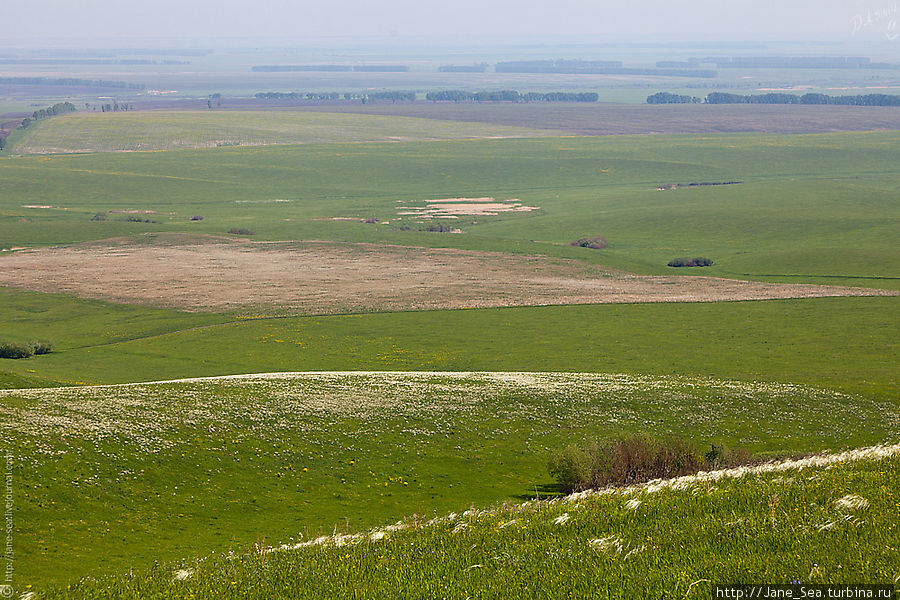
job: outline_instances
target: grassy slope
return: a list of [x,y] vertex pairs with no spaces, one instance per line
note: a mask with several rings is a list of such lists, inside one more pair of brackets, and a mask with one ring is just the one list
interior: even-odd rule
[[[462,141],[391,144],[322,145],[106,155],[10,158],[0,160],[0,247],[64,243],[157,231],[182,231],[221,234],[236,226],[254,230],[258,239],[331,239],[498,250],[572,257],[645,273],[666,272],[665,262],[679,255],[705,255],[717,261],[705,274],[900,288],[899,228],[900,210],[896,198],[900,175],[894,156],[900,132],[785,136],[735,134],[700,136],[649,136]],[[397,230],[397,202],[460,196],[517,198],[541,211],[454,221],[466,235],[442,235]],[[158,223],[126,223],[122,214],[111,213],[104,223],[89,220],[95,213],[116,210],[156,210]],[[587,235],[606,235],[611,247],[601,252],[565,247],[569,241]],[[741,185],[655,191],[657,184],[742,180]],[[377,217],[391,225],[315,220],[334,217]],[[28,204],[52,205],[56,209],[25,209]],[[207,217],[198,223],[188,220],[198,214]]]
[[[704,304],[595,305],[373,314],[366,315],[242,320],[159,335],[138,326],[144,318],[152,325],[156,314],[169,316],[173,330],[202,323],[203,316],[130,308],[143,317],[134,320],[136,339],[109,344],[104,334],[86,337],[76,331],[56,330],[57,353],[18,361],[3,361],[5,371],[56,380],[106,383],[259,372],[313,370],[537,370],[701,375],[735,379],[809,383],[871,394],[897,394],[897,298],[847,298]],[[95,314],[95,331],[110,331],[112,326]]]
[[242,145],[261,145],[338,142],[446,139],[480,137],[530,137],[550,133],[524,127],[442,121],[409,117],[268,111],[154,111],[150,112],[95,113],[85,112],[44,120],[13,138],[10,152],[20,154],[85,152],[146,151]]
[[705,446],[713,442],[771,452],[823,450],[898,439],[896,404],[795,385],[757,385],[699,379],[590,375],[425,375],[401,374],[308,375],[283,379],[230,380],[115,387],[0,392],[0,423],[8,451],[14,457],[16,574],[18,585],[73,581],[83,576],[145,568],[155,561],[202,556],[263,539],[274,542],[331,532],[334,527],[366,528],[414,513],[427,515],[547,492],[551,481],[546,470],[547,451],[586,437],[637,431],[685,436]]
[[[809,469],[746,476],[742,479],[695,483],[684,489],[591,496],[563,503],[502,506],[425,525],[421,520],[408,520],[406,528],[383,538],[340,547],[322,546],[263,553],[250,548],[236,556],[160,565],[148,572],[81,583],[70,590],[52,590],[46,598],[430,598],[661,598],[714,597],[714,585],[749,583],[853,584],[868,583],[891,584],[897,580],[900,531],[897,520],[900,459],[893,458]],[[188,579],[173,580],[175,569],[187,570]],[[847,499],[862,499],[858,505],[840,503]],[[569,519],[560,525],[555,521],[564,515]],[[639,502],[631,509],[626,502]]]

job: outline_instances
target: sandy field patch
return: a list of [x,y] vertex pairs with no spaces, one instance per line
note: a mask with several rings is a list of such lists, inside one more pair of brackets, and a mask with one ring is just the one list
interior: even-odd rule
[[81,297],[197,311],[280,312],[303,314],[326,314],[367,311],[412,310],[559,304],[723,301],[832,296],[897,295],[892,291],[800,284],[774,284],[692,276],[643,276],[611,271],[570,260],[447,249],[432,249],[382,245],[321,242],[263,243],[222,239],[159,236],[153,244],[118,239],[60,248],[28,249],[0,257],[0,284],[47,292],[69,293]]
[[461,216],[495,216],[502,212],[529,212],[540,209],[537,207],[525,206],[516,199],[510,199],[498,201],[491,197],[482,198],[455,198],[439,200],[425,200],[425,206],[399,206],[397,215],[413,215],[420,218],[457,218]]

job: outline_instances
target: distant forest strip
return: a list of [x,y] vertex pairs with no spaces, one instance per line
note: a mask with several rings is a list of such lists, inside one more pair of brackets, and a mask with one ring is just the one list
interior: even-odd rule
[[819,93],[809,93],[801,96],[784,93],[774,93],[750,95],[743,95],[719,92],[713,92],[707,95],[705,99],[687,95],[681,95],[665,92],[660,92],[647,97],[646,104],[694,104],[698,103],[713,104],[791,104],[824,105],[883,106],[900,106],[900,95],[882,94],[875,94],[840,96],[831,96]]
[[47,58],[25,59],[4,59],[0,58],[0,64],[21,65],[127,65],[155,65],[159,64],[168,65],[188,65],[191,61],[169,60],[164,60],[160,61],[149,59],[51,59]]
[[807,57],[785,56],[772,56],[770,57],[712,57],[700,59],[700,62],[713,63],[719,68],[778,68],[853,69],[862,68],[866,69],[891,68],[889,63],[873,63],[869,58],[861,57]]
[[506,90],[490,92],[453,91],[427,92],[426,100],[434,102],[512,102],[516,103],[523,102],[598,102],[599,94],[592,92],[575,93],[571,92],[550,92],[546,93],[532,92],[523,93],[513,90]]
[[499,73],[544,73],[567,74],[603,74],[626,75],[662,76],[674,76],[712,78],[716,76],[716,71],[711,69],[669,68],[641,68],[623,67],[621,61],[544,60],[535,61],[520,61],[500,62],[495,65],[495,71]]
[[20,77],[0,77],[0,85],[30,85],[63,86],[96,87],[141,90],[145,89],[145,85],[120,81],[98,80],[94,80],[71,78]]
[[410,67],[401,65],[359,65],[355,66],[343,65],[324,64],[322,65],[260,65],[251,67],[251,71],[256,72],[408,72]]
[[[599,94],[592,92],[575,93],[571,92],[522,92],[511,90],[472,92],[467,91],[449,90],[451,91],[430,92],[426,93],[426,100],[433,102],[512,102],[516,103],[537,102],[598,102]],[[257,99],[270,100],[326,101],[343,100],[358,100],[364,103],[388,100],[392,102],[404,101],[413,102],[416,98],[416,92],[379,92],[369,93],[349,92],[345,93],[327,92],[304,93],[300,92],[262,92],[254,94]]]
[[358,100],[364,103],[382,100],[388,100],[392,102],[403,101],[414,101],[416,97],[416,92],[387,91],[385,92],[372,92],[368,93],[350,92],[341,93],[335,92],[317,92],[313,93],[291,92],[261,92],[254,95],[256,99],[269,100],[296,100],[319,101],[348,100]]

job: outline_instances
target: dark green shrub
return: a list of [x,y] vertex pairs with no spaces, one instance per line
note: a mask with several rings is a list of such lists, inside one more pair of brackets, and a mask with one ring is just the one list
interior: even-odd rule
[[39,340],[32,343],[33,349],[33,355],[39,355],[48,354],[53,351],[53,345],[51,342],[44,340]]
[[130,215],[121,220],[128,222],[141,223],[159,223],[160,221],[134,215]]
[[27,343],[5,341],[0,343],[0,358],[18,359],[31,357],[34,353],[34,348],[33,344]]
[[549,463],[549,469],[550,473],[564,489],[571,491],[590,487],[589,482],[591,481],[596,457],[599,453],[595,443],[587,447],[569,446],[551,456]]
[[229,234],[240,235],[254,235],[254,232],[246,228],[231,228],[228,232]]
[[677,258],[669,261],[668,266],[673,267],[704,267],[714,265],[714,260],[704,257],[695,257],[693,258]]
[[594,236],[596,237],[583,238],[569,243],[570,246],[579,247],[583,247],[593,249],[602,249],[607,247],[607,242],[604,236]]
[[106,221],[108,217],[107,216],[106,214],[102,212],[98,212],[93,215],[90,220],[93,221]]
[[0,358],[19,359],[24,358],[28,358],[34,355],[49,354],[53,349],[53,344],[47,341],[41,340],[42,341],[22,342],[18,342],[8,341],[0,342]]

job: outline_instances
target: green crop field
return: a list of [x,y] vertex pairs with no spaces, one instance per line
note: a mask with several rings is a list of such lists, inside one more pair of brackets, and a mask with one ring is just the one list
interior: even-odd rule
[[529,137],[552,133],[524,127],[455,122],[407,117],[390,117],[375,115],[346,115],[289,111],[164,111],[140,112],[109,113],[81,112],[39,122],[11,139],[13,153],[28,154],[172,150],[176,149],[334,142],[391,141],[492,137]]
[[[694,133],[687,135],[559,136],[545,119],[541,129],[458,121],[471,107],[444,108],[440,119],[418,105],[409,117],[293,111],[89,113],[50,118],[15,134],[0,163],[0,343],[49,341],[53,351],[23,359],[0,358],[0,419],[12,495],[16,591],[30,598],[398,597],[411,588],[423,597],[627,597],[647,588],[653,596],[682,598],[744,575],[782,582],[892,582],[897,576],[896,457],[812,464],[804,469],[742,471],[746,478],[692,482],[690,489],[622,490],[546,503],[520,503],[561,493],[546,467],[550,453],[570,443],[640,432],[747,450],[764,459],[900,442],[900,297],[900,132],[887,130],[788,135],[771,133]],[[551,291],[565,268],[593,280],[654,281],[656,296],[626,298],[618,304],[576,304],[514,296],[519,288],[494,289],[501,301],[399,309],[387,302],[356,302],[367,292],[344,276],[336,301],[326,306],[326,288],[343,268],[367,283],[381,273],[349,268],[361,263],[403,274],[382,284],[394,295],[411,297],[438,279],[460,295],[488,277],[477,271],[511,269],[511,256]],[[777,300],[671,301],[681,274],[795,285]],[[874,289],[879,297],[805,297],[803,283]],[[708,268],[667,267],[678,257],[713,259]],[[828,128],[835,111],[811,116],[802,126]],[[292,284],[312,290],[301,305],[289,305]],[[570,241],[603,236],[603,249],[572,246]],[[199,298],[246,285],[249,295]],[[609,126],[637,127],[640,110]],[[509,107],[512,122],[534,109]],[[484,121],[497,120],[497,107],[484,107]],[[424,269],[421,248],[437,249]],[[693,106],[682,125],[699,125]],[[874,124],[893,117],[867,112]]]

